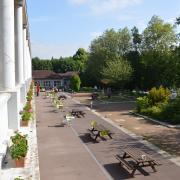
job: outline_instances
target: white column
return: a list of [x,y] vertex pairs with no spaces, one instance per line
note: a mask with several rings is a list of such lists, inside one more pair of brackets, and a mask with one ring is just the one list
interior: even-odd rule
[[23,64],[24,68],[23,68],[24,82],[26,82],[27,78],[26,80],[27,74],[27,33],[26,26],[23,30],[23,38],[24,42],[23,47]]
[[26,80],[28,83],[29,77],[29,67],[30,69],[29,64],[29,47],[28,42],[30,41],[26,40],[26,66],[27,64],[26,73]]
[[15,52],[14,33],[14,0],[0,0],[0,89],[1,91],[8,90],[15,88]]
[[15,62],[16,72],[15,70],[16,74],[16,84],[22,84],[23,82],[23,78],[24,80],[23,75],[23,9],[21,5],[17,5],[16,9],[15,10],[15,18],[16,16],[15,27],[16,43],[16,58]]

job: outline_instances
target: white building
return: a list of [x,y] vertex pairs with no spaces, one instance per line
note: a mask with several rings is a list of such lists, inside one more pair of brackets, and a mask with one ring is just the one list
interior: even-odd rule
[[27,11],[26,0],[0,0],[0,164],[2,161],[2,159],[6,152],[7,141],[9,132],[19,129],[20,123],[20,117],[19,113],[22,109],[25,103],[26,99],[26,94],[28,90],[31,80],[31,54],[29,34],[29,29]]

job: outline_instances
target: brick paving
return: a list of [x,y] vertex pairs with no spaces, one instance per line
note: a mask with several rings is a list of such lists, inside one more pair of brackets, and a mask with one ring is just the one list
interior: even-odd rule
[[[180,167],[176,165],[156,152],[150,149],[140,142],[112,125],[90,111],[84,106],[76,103],[70,99],[66,100],[65,105],[64,112],[55,109],[51,104],[50,99],[45,99],[41,96],[36,99],[36,108],[38,124],[37,130],[38,136],[39,155],[41,180],[52,179],[91,179],[97,180],[104,179],[110,179],[102,169],[103,168],[113,179],[128,179],[132,178],[126,170],[120,167],[114,156],[116,154],[122,153],[123,148],[128,146],[140,148],[142,150],[150,154],[163,165],[157,167],[158,172],[154,173],[151,168],[147,168],[139,169],[135,174],[135,179],[160,180],[178,180],[180,175]],[[95,143],[87,135],[87,129],[89,128],[91,120],[95,120],[105,126],[113,132],[114,132],[113,139],[105,141],[100,141],[99,143]],[[73,108],[78,108],[83,110],[87,113],[84,118],[77,118],[73,120],[72,128],[66,126],[61,128],[63,116]],[[81,142],[86,146],[95,157],[102,168],[99,167],[95,161]]]

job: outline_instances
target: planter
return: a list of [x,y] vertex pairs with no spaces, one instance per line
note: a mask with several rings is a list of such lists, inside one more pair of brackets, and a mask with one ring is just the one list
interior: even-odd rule
[[21,125],[20,123],[21,127],[27,127],[29,122],[27,121],[25,121],[21,120]]
[[24,167],[25,163],[25,158],[23,156],[21,159],[17,159],[15,160],[15,164],[17,168],[20,167]]

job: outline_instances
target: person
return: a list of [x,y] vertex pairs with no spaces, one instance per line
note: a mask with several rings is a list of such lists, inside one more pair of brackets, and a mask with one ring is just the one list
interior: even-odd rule
[[40,88],[40,84],[38,83],[37,82],[36,89],[37,96],[39,96]]
[[107,89],[107,94],[108,98],[111,98],[112,92],[111,93],[111,88],[109,86]]

